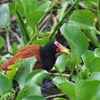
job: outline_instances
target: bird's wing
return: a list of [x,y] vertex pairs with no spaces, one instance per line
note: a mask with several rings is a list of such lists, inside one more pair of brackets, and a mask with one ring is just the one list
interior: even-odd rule
[[40,61],[41,60],[40,55],[39,48],[41,48],[37,45],[28,45],[30,46],[26,46],[20,49],[17,54],[16,54],[5,62],[3,62],[5,63],[0,66],[0,69],[7,71],[9,65],[13,64],[18,58],[22,58],[22,59],[34,56],[36,57],[36,59]]

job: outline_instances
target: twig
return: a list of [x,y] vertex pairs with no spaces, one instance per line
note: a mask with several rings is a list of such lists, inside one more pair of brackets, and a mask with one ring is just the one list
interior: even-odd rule
[[46,22],[47,22],[50,17],[50,14],[46,16],[43,21],[39,24],[38,28],[41,29]]

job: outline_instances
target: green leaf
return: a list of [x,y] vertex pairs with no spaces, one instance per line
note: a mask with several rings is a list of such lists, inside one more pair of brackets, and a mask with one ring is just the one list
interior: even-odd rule
[[28,83],[28,82],[32,83],[39,84],[44,78],[45,77],[50,74],[45,70],[39,69],[38,69],[36,70],[35,70],[28,74],[28,76],[26,78],[25,82]]
[[37,27],[39,19],[43,16],[44,12],[45,11],[33,11],[32,13],[28,14],[27,18],[26,19],[27,23],[30,27],[34,29],[35,27],[36,25]]
[[[59,68],[59,69],[62,73],[65,69],[66,65],[67,55],[63,54],[64,55],[59,56],[56,61],[55,65]],[[66,61],[63,61],[64,60]]]
[[18,44],[14,42],[12,46],[12,53],[15,54],[17,53],[18,49]]
[[90,79],[91,80],[95,80],[100,81],[100,72],[95,72],[91,74]]
[[51,2],[46,0],[43,0],[39,2],[37,7],[36,10],[47,11],[49,8]]
[[77,58],[81,56],[88,48],[88,44],[89,46],[88,41],[86,37],[83,32],[73,25],[69,24],[65,24],[61,27],[60,31],[61,29],[61,32],[64,36],[68,42],[71,48],[71,51],[74,53],[72,54],[76,56],[74,57],[78,57]]
[[4,44],[4,40],[0,35],[0,49]]
[[24,10],[26,14],[26,15],[30,13],[36,9],[38,2],[38,0],[21,0],[21,2],[23,6]]
[[48,36],[43,36],[43,38],[37,40],[33,40],[32,43],[33,44],[37,44],[43,46],[44,46],[45,43],[49,42],[49,40]]
[[95,57],[91,62],[94,68],[94,71],[92,72],[100,72],[100,58],[99,57]]
[[4,3],[6,4],[1,4],[0,7],[0,28],[5,28],[8,24],[9,26],[10,20],[10,16],[9,7],[8,3]]
[[96,98],[96,100],[100,100],[100,83],[97,89]]
[[90,9],[97,9],[94,7],[98,5],[97,2],[98,4],[98,0],[83,0],[82,2],[84,7]]
[[75,68],[76,62],[76,60],[77,62],[76,57],[75,58],[72,52],[68,55],[67,56],[66,63],[67,67],[71,68],[71,69]]
[[33,95],[32,96],[28,96],[25,98],[21,100],[47,100],[43,97],[41,96],[37,96]]
[[62,90],[71,100],[75,100],[75,84],[67,80],[62,79],[64,78],[59,77],[55,77],[53,80],[54,84],[56,84],[56,86]]
[[94,54],[96,57],[100,57],[100,48],[96,48],[94,52]]
[[[23,89],[20,91],[17,97],[16,100],[24,100],[24,98],[28,97],[28,96],[33,96],[33,95],[41,96],[41,90],[40,87],[32,83],[30,83],[31,82],[28,83],[23,87]],[[25,100],[26,100],[26,99]]]
[[19,3],[18,2],[17,0],[13,0],[13,1],[9,3],[9,5],[10,13],[14,15],[16,12],[16,7],[18,6],[15,6]]
[[[16,9],[23,18],[25,15],[25,11],[21,2],[19,1],[18,0],[17,4],[15,12],[16,12]],[[15,2],[16,2],[16,1],[15,0]],[[28,8],[29,8],[29,7],[28,6]]]
[[70,22],[71,23],[75,25],[76,26],[83,28],[85,27],[85,28],[89,27],[89,28],[93,27],[94,19],[95,16],[94,15],[91,11],[87,10],[75,10],[71,15],[69,18]]
[[22,4],[20,0],[13,0],[13,1],[9,3],[9,6],[10,12],[12,15],[16,15],[16,11],[18,11],[23,18],[25,16],[25,12]]
[[15,63],[9,66],[8,67],[9,70],[7,70],[6,75],[11,79],[13,79],[16,74],[16,73],[18,69],[22,63],[23,60],[20,58],[18,59],[14,62]]
[[17,81],[19,84],[20,88],[23,88],[25,84],[25,79],[28,74],[32,71],[34,66],[36,62],[36,58],[34,57],[28,57],[30,58],[25,58],[22,64],[19,68],[17,72],[15,77]]
[[12,82],[8,77],[1,73],[0,74],[0,94],[1,96],[6,93],[11,91],[12,87]]
[[92,66],[91,62],[95,56],[94,57],[94,52],[89,50],[88,50],[82,55],[82,59],[86,68],[88,68],[90,72],[94,72],[94,68],[95,69],[93,65]]
[[88,97],[88,100],[92,100],[92,99],[96,94],[97,88],[99,84],[99,82],[94,80],[85,80],[87,81],[83,80],[80,80],[76,86],[75,92],[76,90],[76,96],[77,100],[87,100]]

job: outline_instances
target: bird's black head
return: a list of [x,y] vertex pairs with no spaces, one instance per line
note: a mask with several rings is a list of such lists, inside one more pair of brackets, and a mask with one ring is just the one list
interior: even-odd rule
[[63,52],[68,54],[69,52],[64,48],[62,46],[59,42],[55,41],[51,41],[47,43],[44,47],[47,51],[53,54],[55,54],[59,52]]
[[47,45],[46,43],[44,47],[46,50],[47,51],[50,53],[55,55],[57,53],[56,50],[57,47],[56,46],[54,43],[56,41],[51,41],[47,43]]

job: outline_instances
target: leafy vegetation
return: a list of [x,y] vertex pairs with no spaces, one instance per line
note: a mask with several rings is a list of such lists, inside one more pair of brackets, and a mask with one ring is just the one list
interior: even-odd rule
[[[12,2],[8,3],[0,4],[0,28],[6,30],[6,34],[7,48],[4,50],[7,54],[14,55],[20,47],[30,44],[36,44],[43,45],[48,42],[48,41],[57,39],[56,34],[59,34],[59,29],[60,31],[60,35],[63,35],[68,44],[70,50],[70,54],[67,55],[63,54],[58,57],[54,66],[54,69],[58,72],[54,74],[53,74],[44,70],[36,70],[32,71],[32,67],[36,62],[36,58],[34,57],[29,58],[22,60],[23,59],[19,59],[12,65],[8,67],[13,70],[10,71],[6,71],[6,76],[2,70],[0,72],[0,99],[3,100],[11,100],[16,98],[16,100],[47,100],[45,99],[49,97],[43,97],[40,87],[38,85],[43,79],[44,77],[48,76],[52,78],[54,84],[60,89],[61,89],[61,94],[58,94],[49,98],[54,98],[54,100],[67,100],[63,97],[64,96],[60,97],[64,92],[64,95],[68,97],[71,100],[100,100],[100,39],[99,41],[98,37],[100,34],[100,0],[44,0],[13,0]],[[11,29],[11,15],[16,16],[16,22],[21,35],[19,35],[12,30]],[[17,96],[15,91],[12,87],[12,79],[15,78],[19,84],[20,88],[20,90]],[[54,12],[56,9],[56,19],[59,21],[52,24],[49,29],[45,29],[51,21],[52,16],[54,16]],[[13,43],[11,46],[9,34],[13,34],[16,38],[18,42],[18,44]],[[0,32],[0,48],[2,48],[5,42]],[[39,26],[44,20],[48,14],[49,12],[49,19],[41,26]],[[0,63],[1,63],[6,59],[4,55],[1,55],[0,59]],[[67,68],[71,72],[67,73]],[[56,4],[60,2],[60,6]],[[92,51],[90,48],[91,44],[92,46]],[[21,72],[25,69],[24,73]],[[26,65],[28,66],[24,67],[22,67]]]

